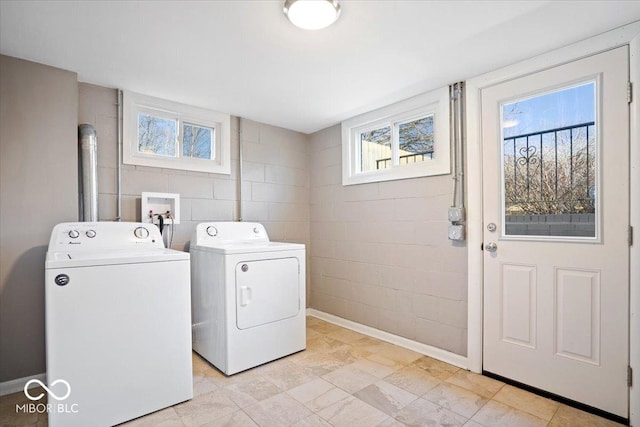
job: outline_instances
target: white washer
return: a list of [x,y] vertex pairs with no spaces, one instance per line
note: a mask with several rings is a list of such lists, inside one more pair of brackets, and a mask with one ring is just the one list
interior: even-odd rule
[[270,242],[265,228],[260,223],[234,222],[213,222],[198,224],[190,246],[192,271],[193,343],[194,350],[224,373],[230,375],[305,349],[306,343],[305,316],[305,248],[302,244]]
[[111,426],[193,398],[190,320],[190,279],[189,254],[164,248],[158,228],[149,224],[117,222],[60,223],[53,229],[46,259],[46,349],[47,383],[56,396],[63,398],[68,388],[60,380],[68,382],[70,393],[64,400],[58,400],[49,392],[49,427]]

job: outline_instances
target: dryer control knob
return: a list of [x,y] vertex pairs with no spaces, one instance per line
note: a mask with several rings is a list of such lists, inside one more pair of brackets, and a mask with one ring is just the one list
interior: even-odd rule
[[148,237],[149,235],[149,231],[144,227],[137,227],[134,231],[135,238],[136,237],[140,239],[144,239]]
[[73,239],[75,239],[79,237],[80,233],[76,230],[72,230],[68,232],[68,236]]
[[214,237],[217,235],[218,231],[215,227],[211,226],[210,226],[208,227],[207,227],[206,231],[208,235]]
[[256,226],[253,230],[255,234],[259,234],[260,233],[260,229],[257,227]]
[[95,230],[87,230],[86,233],[85,233],[88,238],[93,238],[97,235],[96,234]]

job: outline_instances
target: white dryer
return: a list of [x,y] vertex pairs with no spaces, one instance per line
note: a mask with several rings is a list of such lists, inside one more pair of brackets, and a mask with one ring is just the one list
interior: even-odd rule
[[48,422],[50,427],[111,426],[193,398],[190,319],[190,270],[188,253],[165,249],[158,228],[150,224],[115,222],[60,223],[53,229],[46,259],[45,284],[46,306],[46,351],[47,381],[50,388]]
[[260,223],[236,222],[212,222],[198,224],[191,243],[192,304],[193,316],[192,333],[193,349],[225,374],[231,375],[305,349],[306,345],[305,314],[305,248],[303,244],[270,242],[265,228]]

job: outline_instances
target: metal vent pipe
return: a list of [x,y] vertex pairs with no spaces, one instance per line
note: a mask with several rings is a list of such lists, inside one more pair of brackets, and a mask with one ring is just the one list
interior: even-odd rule
[[81,124],[78,128],[78,132],[80,181],[80,189],[81,193],[80,202],[80,220],[85,222],[90,221],[98,221],[98,184],[97,151],[97,134],[95,129],[92,125],[86,124]]

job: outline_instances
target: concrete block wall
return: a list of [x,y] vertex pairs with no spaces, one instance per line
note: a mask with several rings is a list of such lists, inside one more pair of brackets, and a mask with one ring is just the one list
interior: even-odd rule
[[[309,152],[308,135],[243,119],[242,124],[242,135],[244,150],[242,195],[243,199],[243,221],[259,221],[264,224],[272,240],[310,244],[309,217]],[[238,167],[239,163],[238,140],[238,118],[233,117],[231,123],[231,153],[232,161],[231,174],[227,175],[127,165],[122,165],[122,221],[137,221],[141,220],[140,197],[142,191],[180,193],[181,223],[176,225],[172,248],[186,251],[195,227],[199,222],[212,221],[229,221],[238,219]],[[116,217],[116,167],[117,163],[116,134],[116,90],[94,85],[79,83],[79,123],[93,124],[96,128],[98,137],[99,196],[99,217],[101,221],[112,220]]]
[[449,241],[447,235],[447,209],[451,203],[451,175],[356,185],[343,187],[341,183],[341,133],[339,125],[311,134],[311,265],[311,307],[382,330],[466,356],[467,332],[467,245]]
[[[466,261],[466,246],[454,244],[447,239],[447,210],[451,197],[451,175],[343,187],[341,183],[341,144],[340,127],[336,126],[308,135],[243,119],[243,220],[263,222],[273,240],[299,242],[307,245],[308,267],[307,305],[329,313],[459,354],[466,355]],[[196,223],[205,221],[237,219],[238,151],[237,118],[232,118],[232,174],[224,175],[124,165],[122,173],[123,207],[122,220],[140,221],[140,192],[145,191],[181,193],[181,224],[176,226],[173,249],[187,250]],[[98,131],[100,220],[116,218],[116,95],[113,89],[81,83],[79,87],[79,123],[93,124]]]

